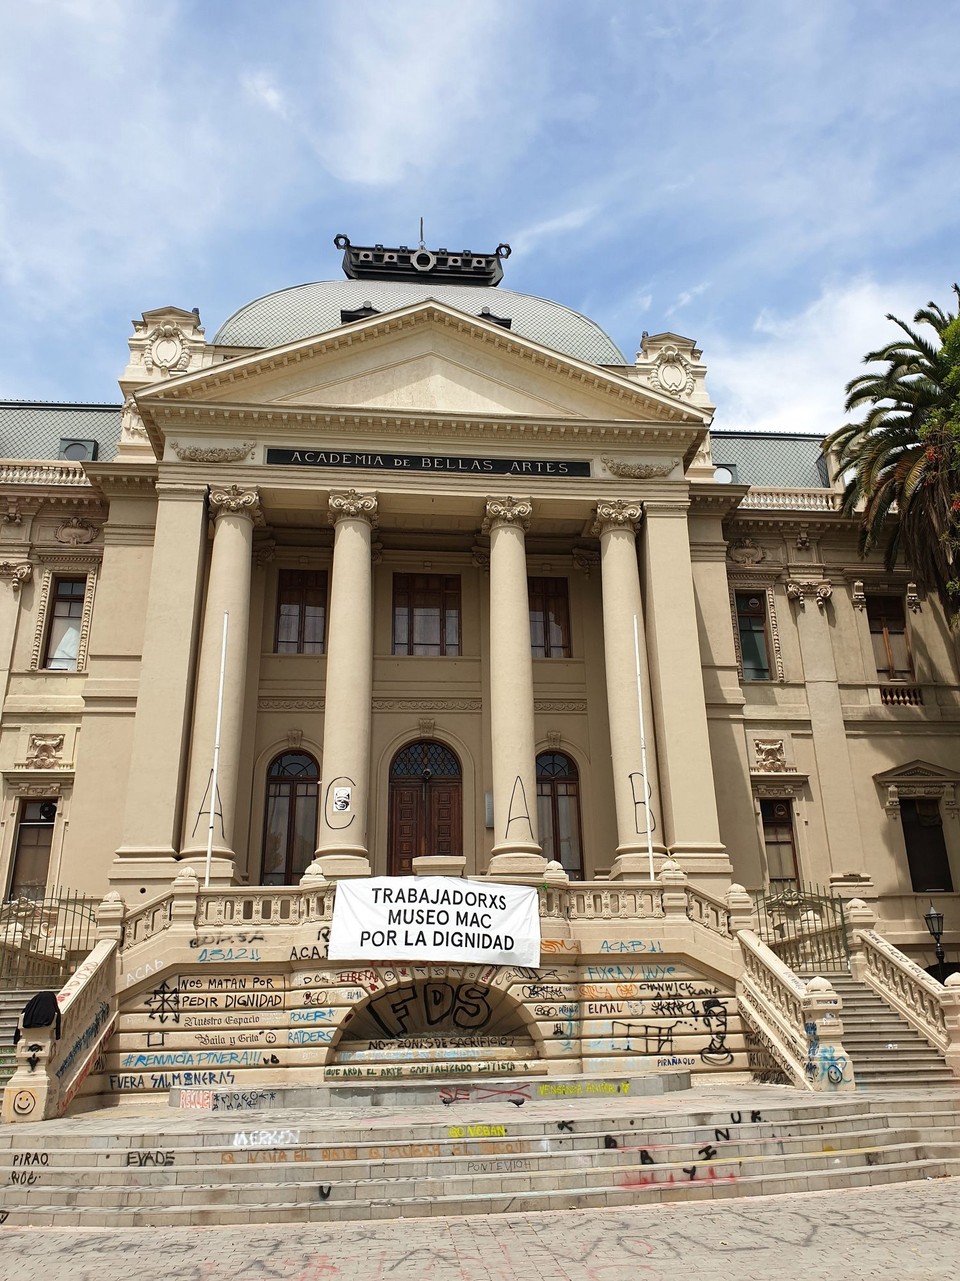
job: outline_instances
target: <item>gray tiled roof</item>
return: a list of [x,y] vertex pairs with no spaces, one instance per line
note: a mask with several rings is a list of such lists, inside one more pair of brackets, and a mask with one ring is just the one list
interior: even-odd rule
[[96,440],[99,446],[98,459],[106,462],[114,458],[120,435],[121,406],[97,404],[60,404],[37,402],[0,402],[0,457],[45,460],[58,458],[61,439]]
[[486,306],[495,317],[512,319],[512,332],[588,363],[622,365],[627,363],[619,349],[596,323],[559,303],[495,287],[464,285],[445,285],[440,282],[344,280],[305,284],[275,292],[255,300],[238,310],[223,324],[212,341],[218,345],[261,348],[282,345],[341,327],[341,310],[359,310],[366,301],[380,312],[400,309],[432,298],[475,317]]
[[711,432],[713,461],[715,465],[732,467],[736,483],[767,487],[804,488],[828,488],[825,465],[820,452],[820,436],[795,434]]

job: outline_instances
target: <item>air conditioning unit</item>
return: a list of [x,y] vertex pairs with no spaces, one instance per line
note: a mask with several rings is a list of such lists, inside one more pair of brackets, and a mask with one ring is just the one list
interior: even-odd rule
[[91,439],[61,438],[59,444],[58,459],[74,461],[96,461],[98,454],[98,441]]

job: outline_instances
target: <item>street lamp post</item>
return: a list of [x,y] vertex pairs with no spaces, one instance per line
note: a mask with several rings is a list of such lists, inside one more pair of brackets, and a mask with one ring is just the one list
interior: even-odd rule
[[941,940],[943,934],[944,916],[942,912],[937,912],[932,903],[924,915],[924,919],[928,930],[935,941],[935,947],[938,969],[938,976],[940,983],[944,982],[943,967],[945,955]]

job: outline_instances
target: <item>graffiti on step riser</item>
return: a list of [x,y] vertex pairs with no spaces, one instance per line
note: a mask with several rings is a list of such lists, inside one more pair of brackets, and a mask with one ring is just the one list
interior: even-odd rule
[[[639,1164],[644,1167],[651,1167],[650,1173],[638,1177],[628,1177],[619,1184],[625,1188],[641,1188],[656,1184],[671,1184],[687,1182],[730,1182],[736,1180],[740,1171],[738,1161],[736,1170],[723,1167],[737,1159],[724,1157],[724,1144],[740,1140],[731,1127],[738,1126],[743,1122],[743,1113],[738,1111],[729,1113],[729,1124],[725,1117],[722,1124],[715,1124],[710,1135],[697,1145],[694,1159],[677,1174],[673,1169],[659,1171],[655,1154],[657,1149],[639,1148]],[[752,1110],[749,1116],[750,1124],[761,1124],[763,1120],[760,1110]],[[619,1146],[614,1139],[611,1146]],[[755,1136],[747,1135],[748,1140]]]

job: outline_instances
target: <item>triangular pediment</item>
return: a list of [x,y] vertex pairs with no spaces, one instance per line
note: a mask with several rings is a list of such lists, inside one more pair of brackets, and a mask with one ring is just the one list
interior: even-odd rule
[[960,773],[942,767],[919,759],[915,760],[874,775],[875,782],[883,786],[930,783],[931,784],[960,784]]
[[677,426],[705,426],[710,416],[705,410],[653,390],[623,376],[558,353],[482,320],[431,300],[403,309],[369,318],[296,343],[260,351],[143,389],[136,398],[146,419],[167,405],[234,404],[296,411],[337,407],[404,412],[665,423]]

